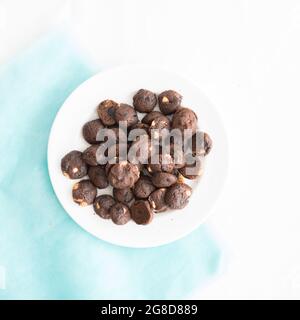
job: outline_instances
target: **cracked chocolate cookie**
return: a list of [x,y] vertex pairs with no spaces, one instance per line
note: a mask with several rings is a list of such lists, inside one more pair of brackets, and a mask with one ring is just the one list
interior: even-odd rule
[[167,189],[165,188],[160,188],[151,193],[148,199],[149,202],[154,211],[158,213],[161,212],[165,211],[169,208],[168,207],[164,199]]
[[159,107],[162,113],[166,115],[174,113],[180,107],[182,99],[182,96],[177,92],[173,90],[167,90],[163,92],[158,96],[159,106]]
[[125,161],[113,165],[110,170],[108,175],[108,179],[110,183],[113,187],[118,189],[129,188],[133,187],[137,180],[138,180],[140,173],[139,167],[135,165]]
[[104,129],[104,125],[102,123],[99,119],[95,119],[86,123],[83,127],[82,131],[84,139],[89,143],[91,144],[95,144],[99,142],[97,142],[98,134],[102,128],[103,129]]
[[169,187],[175,183],[176,183],[177,179],[178,178],[174,175],[170,173],[164,172],[156,172],[152,177],[152,183],[158,188],[164,188]]
[[110,208],[110,213],[112,221],[116,224],[119,225],[123,225],[127,223],[131,218],[131,215],[129,209],[125,204],[119,202],[115,204]]
[[163,116],[163,114],[161,112],[157,111],[153,111],[145,115],[142,119],[142,123],[149,125],[151,124],[153,120],[157,117]]
[[[165,172],[172,173],[174,169],[174,161],[171,155],[166,153],[162,154],[160,154],[158,155],[158,159],[155,159],[158,163],[149,163],[147,167],[149,173],[152,174],[156,172]],[[154,159],[152,158],[152,162],[153,162]]]
[[156,105],[157,103],[157,99],[156,94],[148,90],[142,89],[141,89],[134,95],[133,100],[133,105],[136,110],[137,111],[143,113],[148,113],[152,111]]
[[115,113],[115,118],[117,122],[123,121],[124,123],[125,121],[127,125],[125,126],[130,127],[138,123],[138,117],[136,112],[134,108],[127,104],[120,104]]
[[82,207],[93,204],[95,198],[97,194],[97,190],[95,186],[92,184],[90,180],[81,180],[74,185],[72,190],[73,200]]
[[93,166],[95,167],[90,167],[88,170],[88,175],[91,181],[97,188],[101,189],[105,189],[108,185],[109,184],[108,181],[105,170],[103,167],[99,166]]
[[147,176],[141,176],[134,186],[133,191],[135,196],[140,199],[147,199],[149,196],[156,188],[152,183],[150,178]]
[[100,145],[98,144],[94,144],[86,149],[83,153],[83,159],[88,165],[93,166],[97,166],[98,164],[98,156],[97,152]]
[[107,99],[107,100],[102,101],[97,108],[97,112],[99,117],[104,125],[109,126],[116,124],[115,116],[116,110],[117,110],[119,105],[115,101]]
[[95,213],[104,219],[109,219],[111,218],[110,209],[116,202],[111,195],[105,194],[97,197],[96,198],[93,205]]
[[200,156],[204,156],[208,155],[212,148],[212,140],[210,136],[205,132],[196,132],[192,137],[192,151],[193,155]]
[[84,177],[87,173],[88,168],[83,158],[83,154],[80,151],[74,150],[64,156],[61,161],[61,169],[64,176],[71,179],[79,179]]
[[178,169],[179,173],[186,178],[192,180],[194,180],[200,177],[203,173],[203,165],[200,157],[196,157],[193,161],[192,163],[187,164],[182,168]]
[[113,188],[113,195],[115,200],[124,204],[129,205],[130,205],[133,200],[134,200],[134,196],[133,192],[131,188],[127,188],[119,189]]
[[172,120],[172,129],[178,129],[184,132],[184,130],[191,130],[193,134],[194,133],[196,132],[197,128],[197,122],[198,120],[196,114],[191,109],[187,108],[179,108],[175,113]]
[[192,193],[192,188],[186,184],[182,183],[177,183],[167,189],[165,196],[165,201],[168,206],[172,209],[183,209],[188,203],[190,197]]
[[136,222],[135,223],[143,225],[149,224],[152,221],[153,217],[153,212],[148,201],[141,200],[137,200],[130,208],[132,220]]

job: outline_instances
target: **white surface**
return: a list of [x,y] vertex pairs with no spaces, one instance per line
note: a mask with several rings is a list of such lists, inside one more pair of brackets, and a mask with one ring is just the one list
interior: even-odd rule
[[75,0],[66,5],[67,1],[29,1],[1,0],[0,5],[0,61],[5,61],[19,49],[30,43],[33,38],[61,19],[68,19],[78,40],[87,47],[92,57],[103,67],[132,62],[162,63],[193,79],[218,109],[222,116],[229,137],[230,155],[229,179],[225,191],[208,223],[219,241],[224,253],[224,262],[219,275],[203,288],[193,294],[193,298],[300,298],[300,239],[299,172],[300,154],[297,140],[299,136],[300,30],[300,4],[298,0],[221,0],[123,1]]
[[[86,230],[100,239],[122,246],[143,248],[158,246],[172,242],[190,233],[206,220],[222,189],[227,174],[228,156],[226,134],[218,114],[214,108],[200,90],[187,80],[178,75],[160,68],[156,68],[152,66],[129,66],[114,68],[105,72],[103,71],[81,84],[69,97],[60,109],[52,126],[48,148],[48,164],[51,181],[57,196],[64,208],[75,221]],[[199,128],[210,134],[214,142],[213,151],[205,159],[204,174],[197,180],[186,181],[194,190],[187,206],[181,210],[171,210],[167,212],[156,214],[152,222],[145,226],[139,226],[132,221],[122,226],[117,226],[110,220],[103,220],[95,214],[92,206],[83,208],[74,203],[71,194],[72,187],[77,181],[67,179],[62,174],[60,164],[62,157],[72,150],[84,150],[90,145],[82,138],[81,129],[85,123],[98,117],[96,111],[98,103],[108,98],[120,102],[132,104],[133,95],[140,88],[147,88],[154,92],[159,93],[169,88],[179,91],[183,96],[183,105],[192,107],[200,119]],[[98,194],[107,194],[110,190],[105,189],[98,192]]]

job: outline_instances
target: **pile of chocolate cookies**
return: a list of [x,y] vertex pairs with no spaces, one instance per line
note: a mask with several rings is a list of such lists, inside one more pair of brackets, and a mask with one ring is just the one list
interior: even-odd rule
[[[99,118],[88,122],[82,128],[83,137],[91,145],[82,152],[74,150],[65,155],[61,161],[61,170],[68,179],[82,179],[74,185],[72,190],[73,200],[81,206],[93,205],[95,213],[103,219],[111,219],[115,224],[120,225],[126,224],[131,219],[138,224],[144,225],[150,223],[155,213],[163,212],[169,209],[182,209],[187,205],[193,189],[185,183],[185,179],[197,179],[203,172],[203,158],[211,151],[212,141],[209,134],[197,130],[197,116],[191,109],[181,106],[182,96],[174,90],[168,90],[157,95],[149,90],[141,89],[133,96],[133,106],[111,100],[104,100],[98,105],[97,110]],[[187,153],[173,141],[167,154],[163,151],[161,146],[164,140],[174,128],[182,132],[188,128],[192,133],[190,141],[191,149]],[[109,140],[109,135],[114,135],[115,142],[109,146],[107,152],[99,153],[100,147]],[[112,194],[104,194],[97,196],[97,189],[106,189],[110,184],[113,188]],[[143,149],[147,149],[145,162],[135,156]],[[141,131],[140,135],[129,141],[129,137],[133,129]],[[117,148],[117,152],[113,159],[109,158],[111,148]],[[103,140],[99,139],[99,131],[108,133]],[[126,123],[126,130],[120,130],[120,122]],[[158,161],[154,162],[150,160],[155,152]],[[152,140],[157,139],[157,148],[153,148]],[[191,174],[190,169],[194,169]],[[191,157],[192,161],[188,161]]]

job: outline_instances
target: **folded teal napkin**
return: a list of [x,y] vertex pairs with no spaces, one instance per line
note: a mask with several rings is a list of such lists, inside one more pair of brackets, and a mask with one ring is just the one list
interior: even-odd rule
[[219,248],[203,226],[183,239],[171,244],[156,248],[142,249],[133,249],[114,246],[95,238],[80,228],[61,207],[52,189],[47,170],[47,142],[52,123],[59,108],[67,97],[78,85],[97,71],[91,69],[67,38],[53,33],[40,41],[12,61],[0,67],[0,260],[0,299],[161,299],[184,298],[216,272],[220,256]]

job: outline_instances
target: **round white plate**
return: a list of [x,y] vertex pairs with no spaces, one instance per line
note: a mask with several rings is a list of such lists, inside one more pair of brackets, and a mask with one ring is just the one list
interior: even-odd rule
[[[212,207],[220,193],[226,176],[228,155],[226,137],[221,120],[215,108],[195,85],[182,77],[160,68],[149,66],[125,66],[101,72],[81,84],[68,98],[60,109],[53,124],[49,138],[48,151],[48,165],[50,177],[56,194],[63,207],[74,220],[84,229],[95,236],[110,243],[128,247],[153,247],[172,242],[186,235],[203,223],[211,211]],[[84,150],[88,145],[81,136],[81,129],[85,122],[97,118],[96,107],[104,99],[110,99],[131,104],[134,93],[142,87],[158,93],[168,89],[174,89],[183,95],[182,105],[192,108],[198,115],[198,124],[200,129],[209,133],[213,140],[213,148],[211,152],[206,158],[204,174],[197,182],[189,181],[194,190],[189,203],[183,210],[175,210],[157,214],[149,225],[144,226],[138,225],[131,221],[123,226],[117,226],[110,220],[104,220],[94,214],[92,206],[83,208],[74,203],[72,199],[72,186],[76,181],[68,179],[62,175],[60,167],[61,158],[71,150]],[[107,193],[107,190],[100,190],[98,194]]]

